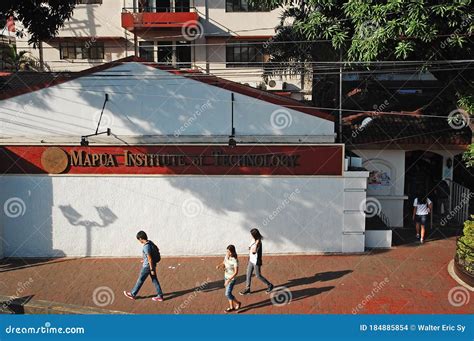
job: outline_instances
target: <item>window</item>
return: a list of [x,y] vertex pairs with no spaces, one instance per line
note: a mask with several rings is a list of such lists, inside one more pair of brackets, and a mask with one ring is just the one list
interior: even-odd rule
[[226,66],[228,67],[249,66],[261,66],[264,60],[264,49],[261,42],[243,42],[239,43],[233,43],[226,47]]
[[81,4],[102,4],[102,0],[76,0],[76,4],[80,5]]
[[158,42],[158,62],[161,63],[166,64],[170,64],[171,66],[173,59],[173,48],[172,44],[174,44],[170,41],[165,41],[161,42]]
[[190,68],[191,66],[191,43],[188,41],[177,41],[176,44],[176,55],[177,67],[182,68]]
[[255,4],[257,3],[252,4],[247,0],[226,0],[226,12],[259,12],[270,11],[271,9],[270,7],[260,4]]
[[152,41],[142,41],[144,42],[139,42],[139,54],[140,58],[144,59],[144,60],[153,62],[154,60],[154,42]]
[[104,46],[103,42],[86,43],[80,42],[67,42],[63,43],[60,43],[60,59],[104,59]]

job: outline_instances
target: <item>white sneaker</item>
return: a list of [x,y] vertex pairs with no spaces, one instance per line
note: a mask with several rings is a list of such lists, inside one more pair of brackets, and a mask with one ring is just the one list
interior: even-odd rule
[[420,243],[423,244],[424,242],[424,240],[422,239],[420,239]]
[[419,233],[418,235],[417,233],[416,238],[419,239],[420,237]]

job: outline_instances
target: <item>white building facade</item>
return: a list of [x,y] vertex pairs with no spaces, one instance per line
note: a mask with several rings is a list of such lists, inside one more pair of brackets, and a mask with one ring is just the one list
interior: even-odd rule
[[71,18],[60,31],[56,38],[42,44],[41,49],[34,49],[27,44],[28,37],[17,41],[17,49],[30,51],[37,58],[42,57],[45,63],[54,71],[78,71],[129,56],[136,55],[150,62],[173,65],[182,68],[193,68],[238,82],[269,90],[282,91],[301,97],[305,81],[299,76],[274,77],[270,80],[262,78],[264,62],[269,58],[264,48],[274,34],[274,28],[278,25],[281,9],[268,9],[261,6],[249,6],[247,0],[221,0],[217,1],[201,0],[172,0],[168,1],[152,0],[80,0]]
[[[266,238],[265,252],[272,254],[335,252],[363,252],[365,225],[364,205],[368,172],[348,172],[343,169],[344,146],[334,143],[334,122],[322,113],[291,109],[294,102],[257,90],[227,82],[217,85],[186,73],[178,74],[135,62],[111,63],[72,79],[56,81],[55,85],[27,92],[3,94],[0,103],[0,151],[1,185],[0,255],[6,257],[119,256],[136,256],[141,251],[134,235],[143,228],[160,246],[163,256],[221,255],[228,244],[235,244],[240,253],[246,253],[251,228],[258,227]],[[236,145],[230,146],[230,139],[235,139]],[[94,135],[108,130],[109,134]]]

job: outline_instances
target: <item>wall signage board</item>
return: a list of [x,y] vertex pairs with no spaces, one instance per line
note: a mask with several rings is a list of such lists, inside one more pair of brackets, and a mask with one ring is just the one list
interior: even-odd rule
[[324,175],[341,176],[343,167],[343,145],[334,144],[332,145],[242,145],[234,147],[213,145],[161,145],[139,146],[91,146],[87,147],[63,146],[0,146],[0,173],[5,174],[150,174],[175,175]]

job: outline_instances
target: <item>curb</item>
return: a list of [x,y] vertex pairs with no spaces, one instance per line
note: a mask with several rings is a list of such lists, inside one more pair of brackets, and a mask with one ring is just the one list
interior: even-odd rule
[[130,314],[125,312],[120,311],[103,309],[99,308],[83,306],[40,300],[31,300],[31,296],[23,297],[6,296],[0,295],[0,314],[69,314],[73,315],[78,314],[82,315],[97,314]]
[[449,263],[447,269],[450,276],[459,284],[467,289],[472,292],[474,292],[474,287],[471,286],[466,283],[455,273],[454,266],[454,260],[452,259]]

